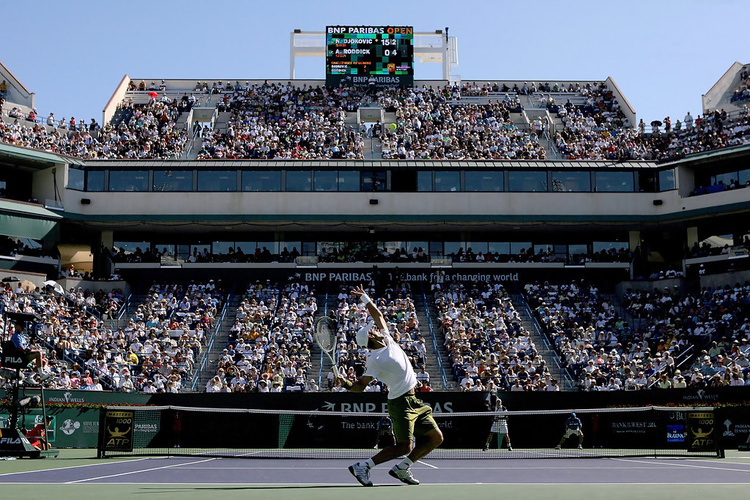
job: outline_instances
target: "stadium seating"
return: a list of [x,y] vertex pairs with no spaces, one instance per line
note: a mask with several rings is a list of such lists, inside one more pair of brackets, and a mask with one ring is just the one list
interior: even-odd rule
[[85,291],[81,288],[72,289],[63,296],[40,290],[29,292],[14,290],[8,284],[4,297],[6,311],[31,311],[39,317],[39,330],[34,342],[45,354],[49,362],[44,371],[55,376],[48,380],[48,387],[133,392],[145,389],[149,380],[153,385],[153,391],[178,392],[193,373],[194,361],[202,349],[206,331],[211,328],[216,312],[222,301],[220,294],[211,283],[205,284],[191,284],[183,288],[175,285],[153,285],[143,303],[137,306],[132,317],[119,328],[113,317],[123,302],[122,294],[117,292]]
[[453,376],[463,391],[517,391],[556,390],[546,362],[539,354],[510,298],[502,285],[487,283],[473,286],[454,284],[435,290],[434,300],[438,313]]
[[557,284],[526,284],[526,296],[539,322],[570,372],[583,390],[631,390],[713,385],[744,385],[748,374],[748,357],[747,334],[750,329],[746,297],[750,287],[737,285],[733,288],[703,291],[699,294],[679,295],[672,290],[627,292],[623,298],[625,309],[623,317],[616,310],[614,297],[601,295],[595,287],[580,283]]
[[[573,160],[676,160],[684,156],[744,144],[750,139],[750,115],[747,108],[730,114],[719,110],[697,117],[694,124],[645,133],[627,122],[612,91],[602,83],[564,86],[534,83],[514,86],[465,83],[454,86],[380,90],[373,98],[363,89],[333,89],[277,83],[244,84],[203,83],[187,90],[132,85],[111,121],[100,127],[63,119],[48,126],[40,117],[6,103],[0,125],[0,142],[87,159],[176,159],[194,151],[196,159],[363,159],[363,140],[379,141],[384,159],[506,160],[545,159],[552,152]],[[748,287],[740,285],[679,296],[672,292],[627,293],[618,312],[612,296],[604,296],[589,285],[570,283],[561,285],[528,284],[526,297],[543,329],[572,376],[586,391],[678,387],[677,369],[690,387],[702,384],[738,385],[747,379]],[[45,320],[40,347],[47,351],[48,369],[59,375],[49,385],[61,388],[93,387],[95,374],[105,390],[180,392],[195,373],[195,366],[225,296],[209,284],[155,285],[129,321],[121,325],[111,322],[123,299],[122,295],[76,289],[61,297],[49,293],[7,289],[3,298],[9,311],[32,311]],[[249,287],[235,317],[230,339],[205,390],[215,392],[309,390],[312,321],[317,309],[317,299],[303,283],[291,282],[282,287],[257,283]],[[455,378],[465,390],[487,390],[490,384],[504,390],[547,390],[552,380],[502,286],[467,288],[452,285],[435,296]],[[389,287],[374,293],[415,366],[425,363],[419,345],[423,335],[409,291]],[[424,248],[382,250],[372,243],[349,243],[324,248],[318,256],[323,263],[382,262],[427,263],[431,258]],[[352,339],[366,317],[351,297],[342,297],[337,307],[342,329],[337,355],[341,367],[356,374],[362,367],[362,353]],[[563,263],[564,259],[550,251],[525,250],[515,254],[481,253],[463,248],[447,255],[454,263],[505,262]],[[299,251],[233,250],[221,255],[195,251],[190,262],[244,263],[293,262]],[[390,119],[378,131],[357,125],[352,116],[362,105],[382,107]],[[148,249],[113,253],[114,262],[157,263],[167,254]],[[629,262],[632,256],[625,249],[577,256],[576,265],[591,262]],[[212,126],[190,126],[187,117],[197,104],[214,107],[218,118]],[[527,114],[530,104],[556,117],[555,134],[550,136],[549,122],[539,126]],[[747,187],[736,181],[696,187],[692,195],[712,194]],[[42,254],[7,238],[3,253]],[[698,246],[690,250],[690,257],[712,256],[725,251]],[[735,92],[735,101],[747,99],[746,81]],[[549,151],[548,136],[558,151]]]
[[[363,159],[363,141],[372,131],[347,118],[362,105],[373,105],[364,89],[351,88],[297,87],[289,83],[231,84],[203,82],[194,89],[163,89],[156,84],[128,91],[111,121],[100,128],[81,122],[74,124],[62,120],[52,127],[36,115],[32,120],[19,108],[6,103],[0,126],[0,141],[25,147],[59,153],[84,159],[162,159],[183,158],[190,151],[193,159]],[[718,112],[696,118],[694,127],[681,127],[679,122],[666,133],[656,132],[648,135],[627,121],[616,99],[604,83],[552,84],[495,85],[467,83],[439,88],[388,89],[379,91],[375,104],[394,116],[378,135],[383,159],[544,159],[551,155],[547,148],[553,145],[563,157],[575,160],[673,160],[692,154],[744,143],[750,134],[750,124],[746,109],[730,117]],[[547,110],[556,123],[552,136],[547,123],[526,116],[518,96],[528,96],[533,105]],[[188,123],[186,117],[196,103],[214,107],[220,120]],[[738,89],[733,100],[741,99],[748,89]],[[553,140],[548,146],[539,142],[542,135]]]
[[211,392],[265,392],[304,391],[307,387],[307,375],[310,363],[313,317],[317,309],[317,299],[305,283],[289,282],[281,289],[270,283],[250,283],[237,310],[227,346],[217,361],[216,376],[207,384],[206,391]]

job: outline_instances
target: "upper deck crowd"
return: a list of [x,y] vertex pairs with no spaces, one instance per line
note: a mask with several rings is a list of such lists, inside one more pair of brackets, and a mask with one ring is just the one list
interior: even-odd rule
[[[743,144],[750,138],[750,116],[746,105],[733,115],[721,110],[673,121],[668,117],[651,125],[630,123],[611,89],[601,82],[563,85],[545,83],[516,86],[465,83],[441,87],[383,88],[378,90],[356,87],[295,86],[290,83],[200,83],[182,94],[163,85],[132,84],[109,123],[55,117],[52,112],[43,120],[34,109],[28,112],[3,100],[0,142],[86,159],[181,159],[193,151],[192,159],[289,159],[293,160],[364,159],[366,140],[373,139],[379,147],[371,150],[384,159],[465,160],[541,159],[559,157],[575,160],[639,160],[668,161],[697,153]],[[212,106],[227,119],[220,122],[188,122],[187,113],[208,94]],[[382,108],[390,118],[387,122],[359,123],[353,115],[361,106]],[[736,90],[733,101],[742,102],[748,97],[745,84]],[[520,97],[533,101],[535,115],[527,114]]]

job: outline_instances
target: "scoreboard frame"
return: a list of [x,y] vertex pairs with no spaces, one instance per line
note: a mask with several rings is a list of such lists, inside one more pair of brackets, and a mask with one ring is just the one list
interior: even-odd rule
[[410,26],[326,26],[326,85],[336,87],[343,85],[368,86],[413,86],[414,76],[414,29]]

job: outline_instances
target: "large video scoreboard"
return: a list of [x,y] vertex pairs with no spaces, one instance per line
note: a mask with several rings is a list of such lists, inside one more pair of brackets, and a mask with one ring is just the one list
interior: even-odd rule
[[389,86],[412,86],[414,77],[413,66],[413,27],[397,26],[327,26],[326,31],[326,84],[333,87],[342,84]]

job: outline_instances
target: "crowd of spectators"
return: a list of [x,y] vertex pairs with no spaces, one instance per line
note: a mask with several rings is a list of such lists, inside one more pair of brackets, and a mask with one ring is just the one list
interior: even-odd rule
[[44,353],[42,366],[27,375],[32,381],[43,382],[46,387],[60,389],[109,390],[125,392],[180,392],[191,379],[196,358],[202,351],[207,332],[213,327],[218,308],[222,305],[222,293],[213,282],[203,284],[173,285],[152,285],[142,305],[138,305],[128,322],[118,328],[113,317],[125,300],[120,292],[86,292],[80,288],[71,290],[62,295],[50,290],[15,290],[7,283],[2,296],[6,312],[22,312],[34,314],[39,321],[34,328],[9,321],[7,335],[22,327],[32,348]]
[[539,354],[529,334],[524,327],[520,316],[503,286],[498,283],[485,283],[469,285],[454,283],[447,286],[436,284],[433,288],[433,297],[453,376],[462,391],[559,391],[558,383],[551,375],[545,360]]
[[[470,247],[443,256],[455,262],[519,263],[523,262],[584,264],[588,262],[630,262],[632,258],[630,250],[622,248],[618,249],[612,248],[584,254],[556,254],[549,248],[541,248],[535,253],[533,247],[519,249],[518,253],[485,252],[475,251]],[[410,251],[405,247],[390,249],[384,247],[379,249],[378,243],[359,241],[330,245],[322,244],[317,256],[320,262],[337,263],[372,262],[406,263],[413,262],[429,263],[432,258],[424,248],[415,246]],[[183,260],[190,263],[268,263],[273,262],[286,263],[293,262],[301,255],[296,246],[292,246],[291,251],[287,245],[278,253],[273,253],[266,247],[256,247],[254,251],[245,253],[239,245],[235,247],[230,247],[226,253],[213,253],[207,247],[199,251],[197,247]],[[147,248],[143,251],[140,247],[131,252],[114,249],[110,252],[113,262],[142,263],[151,263],[160,262],[162,258],[174,258],[173,254],[167,249]]]
[[55,251],[46,251],[41,244],[28,239],[5,236],[0,236],[0,255],[12,256],[21,255],[36,257],[47,257],[58,258],[59,254]]
[[748,379],[749,355],[747,341],[750,330],[750,283],[738,284],[712,289],[707,288],[696,292],[679,295],[667,289],[648,292],[631,292],[625,295],[625,303],[629,312],[635,317],[644,319],[647,323],[646,336],[656,339],[657,350],[673,345],[688,342],[694,346],[696,352],[690,374],[681,374],[687,381],[688,386],[710,386],[743,385]]
[[276,283],[255,281],[249,285],[236,312],[235,319],[230,331],[229,342],[217,361],[215,374],[206,385],[206,392],[287,392],[295,391],[317,392],[317,383],[312,377],[308,377],[312,342],[313,318],[317,310],[317,300],[313,292],[306,283],[291,281],[281,287]]
[[720,255],[728,255],[733,251],[737,251],[741,250],[746,251],[750,251],[750,237],[744,235],[742,242],[737,245],[730,246],[729,244],[719,245],[712,245],[706,241],[700,243],[696,241],[688,251],[687,258],[695,258]]
[[241,88],[219,89],[222,98],[217,107],[219,111],[231,113],[225,132],[209,128],[202,133],[202,143],[197,159],[362,159],[364,144],[358,127],[345,124],[346,112],[355,110],[364,96],[364,90],[352,88],[296,87],[291,84],[266,83],[247,85]]
[[9,117],[15,119],[11,124],[0,120],[0,142],[85,159],[162,159],[179,158],[188,140],[188,131],[178,129],[176,121],[180,113],[189,109],[189,102],[165,98],[145,104],[134,104],[129,100],[125,100],[118,106],[118,112],[113,120],[101,127],[92,119],[88,126],[83,120],[77,123],[73,116],[69,122],[62,118],[58,123],[51,113],[46,126],[28,118],[24,119],[19,111],[10,110]]
[[558,285],[546,283],[526,284],[526,296],[543,330],[555,347],[564,364],[583,390],[633,390],[736,385],[745,385],[748,375],[747,335],[750,330],[750,284],[713,290],[704,290],[697,294],[680,294],[678,290],[629,291],[622,297],[625,310],[622,316],[616,312],[614,297],[602,295],[596,287],[583,281]]
[[725,110],[716,110],[703,116],[698,115],[694,121],[689,114],[685,116],[684,126],[678,122],[676,127],[662,132],[658,129],[648,137],[648,148],[652,151],[651,155],[652,159],[659,161],[675,160],[688,155],[744,144],[750,139],[750,113],[746,105],[740,112],[733,116],[729,116]]
[[[375,127],[375,134],[382,142],[382,157],[386,159],[414,159],[461,160],[477,159],[490,160],[515,159],[544,159],[547,153],[538,140],[541,130],[523,129],[516,126],[510,113],[520,113],[523,109],[517,98],[508,96],[485,104],[463,103],[458,98],[461,92],[456,88],[435,89],[431,88],[420,88],[396,89],[381,93],[377,100],[386,111],[395,112],[396,121],[388,127]],[[469,90],[473,94],[481,90]]]
[[558,149],[566,158],[579,160],[594,159],[644,159],[648,154],[646,148],[636,142],[637,133],[625,116],[612,91],[603,83],[582,85],[578,93],[583,100],[574,103],[570,97],[561,105],[549,94],[540,98],[550,113],[557,114],[564,128],[556,133],[555,142]]
[[115,119],[103,127],[97,140],[89,145],[86,155],[74,155],[80,157],[96,159],[173,159],[180,158],[189,140],[188,131],[176,125],[180,114],[190,111],[192,104],[186,97],[180,100],[167,98],[166,94],[162,99],[152,99],[146,104],[135,104],[130,100],[125,100],[120,104]]
[[[254,251],[246,253],[242,250],[242,246],[229,247],[226,253],[212,253],[207,247],[199,251],[197,247],[193,249],[192,253],[185,258],[185,262],[194,263],[249,263],[292,262],[300,254],[294,246],[291,252],[285,248],[278,254],[271,253],[266,246],[256,247]],[[158,247],[151,248],[147,246],[144,250],[139,247],[132,251],[114,248],[109,252],[113,262],[136,263],[157,263],[164,259],[175,259],[176,257],[167,247],[163,247],[160,251]]]
[[[750,283],[685,293],[670,288],[625,292],[619,314],[615,296],[601,293],[595,285],[582,280],[563,284],[535,283],[525,285],[526,300],[565,367],[583,391],[746,386],[750,370]],[[31,313],[39,320],[33,329],[4,317],[0,329],[8,335],[23,327],[32,347],[45,353],[41,369],[26,374],[29,379],[43,379],[47,388],[146,392],[181,392],[193,378],[195,366],[225,298],[220,283],[154,284],[121,328],[113,323],[125,299],[120,291],[87,291],[75,287],[62,294],[9,282],[3,283],[1,299],[5,311]],[[291,280],[282,286],[267,281],[251,283],[236,310],[228,344],[215,364],[215,373],[204,389],[208,392],[264,392],[338,390],[330,375],[321,388],[310,372],[317,299],[308,284]],[[452,375],[462,391],[552,391],[559,390],[502,284],[433,283],[433,297]],[[397,279],[378,294],[372,282],[367,288],[389,323],[391,331],[420,375],[420,390],[431,390],[423,331],[408,284]],[[338,370],[354,380],[361,376],[365,367],[365,352],[354,341],[357,330],[367,323],[368,315],[345,286],[339,291],[335,313],[340,326],[335,354]],[[378,381],[367,391],[388,391]]]
[[[548,154],[538,139],[548,131],[544,119],[532,119],[528,126],[519,127],[512,115],[524,112],[518,96],[532,95],[563,123],[553,139],[558,150],[568,159],[650,160],[661,161],[744,143],[750,134],[750,119],[746,108],[734,118],[721,110],[694,118],[689,114],[673,126],[669,117],[652,125],[652,133],[647,135],[643,121],[636,127],[629,123],[612,91],[603,83],[569,84],[530,83],[507,85],[466,83],[442,87],[386,88],[376,91],[377,104],[396,115],[396,121],[387,125],[379,123],[370,128],[346,124],[346,113],[356,111],[361,104],[372,105],[368,89],[356,87],[328,88],[277,83],[241,84],[198,82],[194,92],[211,94],[218,111],[231,113],[220,129],[196,122],[194,132],[201,136],[197,159],[363,159],[365,135],[373,136],[381,141],[383,159],[544,159]],[[168,97],[165,83],[148,85],[131,83],[131,92],[149,92],[148,103],[135,104],[126,97],[112,121],[101,127],[94,121],[47,117],[46,128],[34,110],[26,114],[16,107],[6,111],[12,122],[0,124],[0,141],[86,159],[105,158],[161,159],[180,158],[190,139],[190,131],[176,126],[177,118],[197,101],[193,91],[178,98]],[[734,101],[747,99],[747,69],[732,97]]]
[[716,110],[694,119],[688,112],[683,121],[677,120],[673,127],[670,117],[652,123],[651,135],[646,133],[646,124],[641,120],[636,129],[628,122],[612,92],[603,84],[589,84],[580,89],[579,95],[586,99],[582,103],[568,98],[564,104],[559,104],[553,96],[541,94],[539,100],[548,110],[560,118],[564,128],[556,133],[555,141],[558,149],[566,158],[579,160],[583,159],[610,160],[642,160],[665,161],[678,159],[688,155],[743,144],[750,138],[750,116],[746,107],[733,118],[724,110]]
[[608,376],[616,375],[617,368],[614,364],[612,350],[622,345],[630,333],[623,319],[616,313],[612,298],[601,295],[597,287],[585,282],[575,282],[558,285],[545,282],[528,284],[524,286],[525,297],[543,331],[554,347],[571,376],[585,387],[588,371],[591,366],[600,368],[598,372],[591,375],[600,378],[599,383]]

